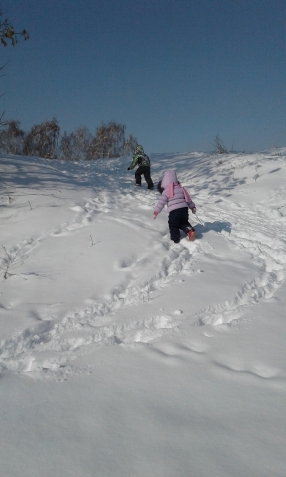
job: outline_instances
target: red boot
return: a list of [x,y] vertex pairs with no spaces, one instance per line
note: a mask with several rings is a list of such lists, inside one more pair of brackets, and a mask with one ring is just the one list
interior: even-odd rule
[[187,234],[187,240],[192,241],[195,239],[195,232],[194,230],[190,230]]

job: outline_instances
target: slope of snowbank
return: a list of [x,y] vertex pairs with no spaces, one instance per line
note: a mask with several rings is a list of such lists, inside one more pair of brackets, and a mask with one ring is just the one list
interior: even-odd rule
[[154,476],[283,476],[286,471],[283,442],[285,438],[285,286],[286,260],[285,234],[286,196],[286,149],[250,154],[207,155],[200,153],[152,156],[152,177],[156,183],[166,169],[173,168],[197,205],[197,216],[189,216],[196,229],[197,240],[189,244],[183,236],[179,246],[169,241],[166,210],[153,222],[152,212],[158,193],[134,187],[132,173],[126,173],[127,159],[71,164],[25,157],[1,157],[1,175],[0,241],[1,249],[0,335],[1,407],[0,455],[5,476]]

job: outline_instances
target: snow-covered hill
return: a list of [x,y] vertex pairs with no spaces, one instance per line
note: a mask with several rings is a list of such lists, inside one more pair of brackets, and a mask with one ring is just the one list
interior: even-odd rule
[[0,222],[1,269],[0,308],[0,398],[1,406],[0,447],[1,465],[4,477],[139,476],[179,477],[183,476],[258,477],[286,476],[285,451],[285,291],[286,257],[285,234],[286,198],[286,148],[251,154],[213,155],[200,153],[152,154],[152,179],[157,183],[166,169],[175,169],[181,183],[186,187],[197,206],[197,216],[189,215],[198,237],[191,244],[183,236],[179,245],[170,242],[165,209],[154,222],[151,216],[158,192],[134,187],[133,171],[127,173],[128,158],[72,164],[25,157],[1,157]]

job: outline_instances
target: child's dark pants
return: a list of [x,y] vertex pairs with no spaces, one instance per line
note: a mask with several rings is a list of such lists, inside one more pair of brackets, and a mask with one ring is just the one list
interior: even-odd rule
[[153,181],[152,181],[150,173],[150,167],[148,166],[139,166],[135,173],[135,179],[136,185],[141,185],[141,175],[143,174],[149,189],[153,189],[154,187]]
[[180,229],[184,231],[187,234],[190,230],[194,230],[188,220],[188,207],[182,207],[184,208],[179,208],[171,211],[169,214],[169,218],[168,220],[171,240],[173,240],[177,244],[180,240]]

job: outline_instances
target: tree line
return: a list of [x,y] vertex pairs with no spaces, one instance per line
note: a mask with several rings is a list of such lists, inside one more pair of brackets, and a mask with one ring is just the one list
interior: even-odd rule
[[0,132],[0,152],[3,154],[10,154],[30,156],[37,156],[48,159],[59,159],[68,161],[91,160],[102,158],[114,158],[131,154],[138,143],[136,138],[132,135],[125,137],[126,126],[116,122],[103,123],[95,129],[94,135],[85,127],[76,128],[73,132],[69,133],[65,132],[61,135],[57,119],[53,118],[52,120],[33,125],[29,132],[24,132],[20,127],[20,122],[15,120],[10,120],[6,122],[3,128]]

